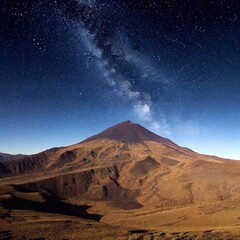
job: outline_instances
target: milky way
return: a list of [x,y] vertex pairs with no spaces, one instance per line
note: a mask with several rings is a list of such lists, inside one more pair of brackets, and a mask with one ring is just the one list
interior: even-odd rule
[[79,0],[73,13],[72,18],[75,17],[75,34],[79,36],[88,50],[96,60],[96,64],[102,73],[104,79],[112,88],[115,93],[120,96],[129,100],[135,112],[140,119],[150,123],[150,127],[154,130],[169,133],[169,128],[166,123],[164,111],[159,116],[158,121],[154,120],[152,109],[152,104],[151,95],[136,86],[135,83],[141,81],[139,80],[147,81],[157,78],[158,84],[162,85],[169,83],[163,79],[154,67],[140,51],[133,49],[131,41],[122,27],[125,20],[120,19],[116,19],[116,23],[112,21],[115,19],[109,19],[109,11],[111,8],[111,4],[107,5],[107,10],[105,3],[93,1],[83,1]]

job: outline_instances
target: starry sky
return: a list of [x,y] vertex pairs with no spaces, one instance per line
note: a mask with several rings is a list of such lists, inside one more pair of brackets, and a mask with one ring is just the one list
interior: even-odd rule
[[52,147],[69,145],[80,141],[117,123],[128,119],[139,123],[157,134],[169,138],[178,144],[202,153],[211,154],[234,159],[240,159],[240,30],[240,1],[226,0],[204,0],[200,1],[186,0],[45,0],[30,1],[24,0],[1,1],[0,13],[0,152],[32,154]]

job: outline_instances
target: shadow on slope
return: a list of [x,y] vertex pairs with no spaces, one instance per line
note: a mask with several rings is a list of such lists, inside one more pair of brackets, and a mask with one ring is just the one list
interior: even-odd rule
[[67,203],[63,201],[58,197],[52,193],[41,193],[41,198],[45,201],[37,201],[30,199],[29,200],[28,194],[34,193],[29,191],[18,186],[14,186],[15,191],[21,191],[21,197],[20,197],[13,193],[10,198],[1,200],[0,204],[4,207],[10,210],[32,210],[40,212],[59,214],[79,217],[85,219],[94,220],[99,222],[102,217],[103,216],[96,214],[90,214],[86,211],[90,208],[90,206],[84,205],[80,206]]

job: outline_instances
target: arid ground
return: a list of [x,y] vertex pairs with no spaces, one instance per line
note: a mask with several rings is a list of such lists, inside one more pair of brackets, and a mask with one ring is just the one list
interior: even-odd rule
[[114,126],[99,134],[72,146],[51,149],[38,154],[0,162],[0,202],[0,239],[176,239],[240,239],[240,162],[199,154],[188,149],[180,147],[169,140],[156,135],[137,124],[127,121]]

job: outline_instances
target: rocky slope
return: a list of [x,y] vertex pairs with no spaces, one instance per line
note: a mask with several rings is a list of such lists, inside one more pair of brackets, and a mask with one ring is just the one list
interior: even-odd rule
[[18,184],[30,190],[43,192],[47,190],[65,199],[84,199],[88,201],[105,201],[114,206],[128,209],[144,207],[148,208],[182,206],[212,201],[235,200],[240,198],[240,164],[236,161],[226,160],[211,156],[202,155],[181,147],[169,140],[161,137],[134,123],[127,121],[116,125],[104,131],[77,144],[61,148],[54,148],[38,154],[21,158],[13,161],[5,161],[0,163],[1,184]]

